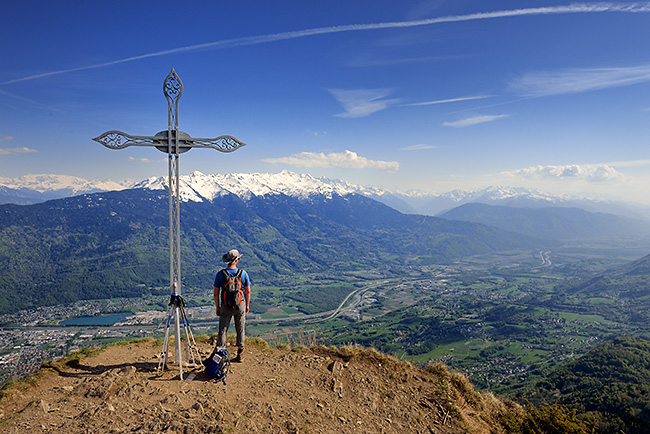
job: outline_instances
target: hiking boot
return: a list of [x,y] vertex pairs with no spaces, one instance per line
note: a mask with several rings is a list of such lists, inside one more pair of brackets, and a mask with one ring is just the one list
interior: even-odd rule
[[243,354],[244,348],[239,346],[236,357],[231,360],[231,362],[236,363],[241,363],[243,360]]

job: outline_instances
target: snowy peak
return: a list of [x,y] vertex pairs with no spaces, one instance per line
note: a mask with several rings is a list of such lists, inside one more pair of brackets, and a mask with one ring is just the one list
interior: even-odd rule
[[[181,176],[179,180],[179,189],[181,200],[200,202],[204,200],[210,201],[217,197],[229,194],[233,194],[247,200],[253,196],[262,196],[282,194],[305,199],[315,195],[323,195],[331,198],[333,194],[342,195],[359,192],[359,188],[346,183],[329,183],[315,178],[307,174],[301,174],[285,171],[275,174],[263,173],[241,174],[215,174],[209,175],[196,171],[189,175]],[[134,188],[163,189],[167,187],[167,177],[152,178],[135,185]]]
[[129,182],[120,183],[108,180],[104,181],[91,181],[73,176],[63,175],[41,174],[27,175],[13,179],[4,177],[0,177],[0,185],[14,190],[25,189],[36,191],[41,193],[65,190],[73,194],[102,191],[109,191],[122,190],[129,187]]
[[518,188],[498,186],[494,186],[479,190],[456,190],[440,195],[440,197],[445,197],[457,202],[480,202],[503,201],[518,199],[536,200],[538,201],[555,202],[567,199],[561,196],[552,196],[537,190],[525,188]]
[[[627,204],[615,203],[595,198],[547,194],[534,189],[498,186],[477,190],[455,190],[441,194],[425,193],[421,191],[391,192],[377,188],[354,185],[345,181],[314,177],[308,174],[299,174],[285,170],[279,173],[252,173],[206,174],[197,171],[180,177],[179,189],[182,201],[211,201],[223,195],[234,194],[244,199],[282,194],[303,199],[311,198],[317,195],[330,198],[334,195],[360,194],[372,198],[404,213],[413,214],[435,215],[467,203],[478,203],[516,207],[533,207],[560,206],[577,207],[590,211],[639,216],[646,216],[648,211]],[[72,176],[58,175],[27,175],[16,179],[0,177],[0,203],[26,204],[89,193],[120,190],[128,188],[167,189],[167,177],[153,177],[140,182],[91,181]]]

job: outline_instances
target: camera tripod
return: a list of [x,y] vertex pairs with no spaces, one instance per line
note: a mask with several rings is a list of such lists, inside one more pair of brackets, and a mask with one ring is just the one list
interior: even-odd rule
[[185,303],[182,297],[177,294],[172,294],[169,304],[169,309],[168,318],[166,324],[165,336],[161,353],[159,359],[157,374],[162,375],[168,360],[169,335],[172,319],[174,319],[176,324],[175,330],[176,350],[176,361],[179,365],[180,379],[183,380],[183,364],[181,350],[181,333],[180,328],[181,320],[183,325],[185,334],[185,349],[187,357],[187,364],[196,366],[198,361],[200,361],[200,354],[187,318],[185,310]]

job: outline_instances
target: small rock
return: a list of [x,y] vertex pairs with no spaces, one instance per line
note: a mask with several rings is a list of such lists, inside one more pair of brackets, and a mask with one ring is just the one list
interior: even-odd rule
[[339,362],[335,361],[333,361],[333,362],[329,364],[327,368],[330,372],[334,373],[339,370],[341,369],[341,365]]
[[40,400],[39,403],[39,407],[46,413],[48,413],[50,411],[50,407],[48,403],[43,400]]
[[205,412],[204,408],[201,403],[196,402],[192,407],[195,410],[202,414],[205,414]]
[[342,394],[343,389],[343,385],[342,382],[337,379],[333,378],[331,382],[331,390],[336,393]]

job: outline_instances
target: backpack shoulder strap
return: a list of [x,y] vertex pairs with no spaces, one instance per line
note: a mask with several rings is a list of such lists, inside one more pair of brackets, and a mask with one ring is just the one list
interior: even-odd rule
[[237,279],[238,278],[242,278],[241,277],[243,270],[244,269],[239,268],[236,274]]

